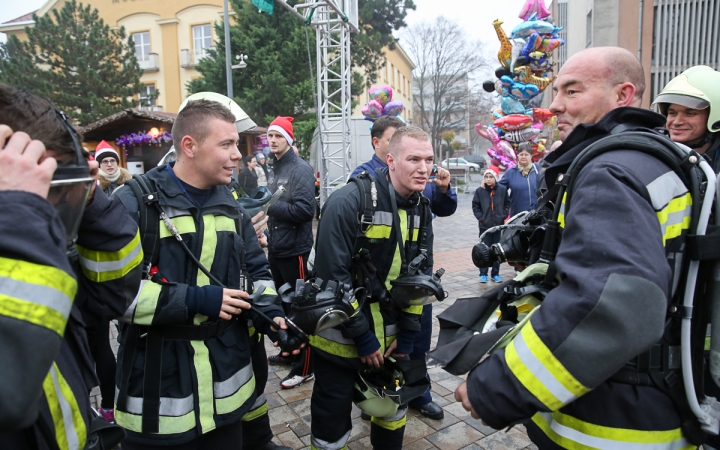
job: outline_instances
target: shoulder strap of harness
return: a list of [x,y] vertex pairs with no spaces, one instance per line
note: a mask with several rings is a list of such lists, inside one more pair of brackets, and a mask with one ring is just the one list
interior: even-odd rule
[[156,186],[144,175],[136,175],[125,183],[129,186],[135,195],[138,204],[139,222],[139,227],[141,238],[141,243],[144,255],[143,264],[143,279],[147,277],[152,266],[157,264],[159,256],[159,242],[160,238],[159,221],[160,219],[158,209],[154,207],[150,209],[149,205],[158,202],[158,198]]
[[354,182],[358,187],[361,203],[358,215],[358,220],[359,224],[352,256],[353,263],[352,268],[352,275],[357,284],[357,287],[364,287],[371,293],[370,282],[377,270],[372,263],[369,251],[365,246],[367,239],[366,235],[373,223],[374,213],[377,206],[377,191],[374,179],[367,171],[363,171],[355,177],[350,178],[347,183]]

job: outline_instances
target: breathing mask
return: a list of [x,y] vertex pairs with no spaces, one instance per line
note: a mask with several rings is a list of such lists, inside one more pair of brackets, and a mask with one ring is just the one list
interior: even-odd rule
[[56,110],[57,116],[63,123],[68,133],[70,134],[75,152],[75,160],[68,164],[58,165],[51,182],[47,200],[52,203],[58,213],[66,231],[66,244],[69,249],[75,242],[90,189],[95,181],[91,176],[87,160],[75,130],[63,112]]
[[443,301],[447,296],[447,292],[444,291],[441,282],[441,278],[445,271],[442,268],[437,270],[433,275],[428,275],[420,271],[422,264],[427,258],[427,254],[424,249],[420,254],[411,261],[408,266],[407,272],[395,279],[390,281],[391,287],[390,294],[392,305],[397,308],[406,308],[412,306],[422,306],[433,302],[436,300]]
[[362,308],[365,298],[365,288],[352,289],[351,285],[343,285],[336,281],[331,280],[325,281],[319,278],[307,280],[297,280],[294,290],[288,282],[281,287],[279,292],[284,303],[290,304],[290,312],[285,319],[289,326],[294,332],[300,331],[305,335],[315,335],[325,330],[338,326],[346,321]]

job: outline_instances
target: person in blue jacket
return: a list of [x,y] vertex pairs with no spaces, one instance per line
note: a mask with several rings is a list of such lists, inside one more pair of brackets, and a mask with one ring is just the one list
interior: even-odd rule
[[[397,129],[405,126],[401,120],[392,116],[384,116],[373,123],[371,131],[372,143],[375,153],[372,159],[362,164],[355,169],[350,176],[351,179],[366,170],[373,175],[376,169],[388,167],[386,160],[389,150],[389,141]],[[431,211],[435,216],[444,217],[452,215],[457,210],[457,195],[454,189],[449,185],[450,175],[446,169],[438,167],[438,173],[436,178],[426,184],[423,195],[429,199]],[[426,354],[430,349],[432,330],[432,305],[424,305],[421,321],[421,330],[416,336],[413,350],[409,355],[411,360],[424,359]],[[422,396],[412,401],[409,405],[428,418],[439,420],[445,417],[442,408],[433,401],[429,390]],[[369,421],[369,416],[363,414],[363,418]]]
[[540,169],[538,164],[532,162],[532,151],[531,147],[521,145],[517,152],[518,164],[506,171],[503,177],[499,182],[499,185],[504,187],[510,191],[509,197],[510,201],[510,217],[524,211],[529,211],[534,209],[537,203],[536,184]]

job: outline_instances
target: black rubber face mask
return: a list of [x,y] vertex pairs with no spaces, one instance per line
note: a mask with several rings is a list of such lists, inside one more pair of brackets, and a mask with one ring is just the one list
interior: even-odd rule
[[72,246],[77,238],[77,234],[87,200],[90,189],[95,180],[91,177],[88,163],[76,132],[63,112],[56,110],[57,115],[64,125],[71,137],[75,153],[75,161],[68,164],[58,165],[51,182],[47,199],[56,209],[65,228],[66,236],[66,244],[68,248]]

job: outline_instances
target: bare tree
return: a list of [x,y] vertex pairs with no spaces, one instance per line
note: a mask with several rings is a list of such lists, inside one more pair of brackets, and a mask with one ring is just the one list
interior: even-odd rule
[[481,42],[469,42],[458,24],[441,16],[431,23],[426,22],[407,28],[403,34],[403,44],[416,66],[413,77],[413,103],[415,124],[428,132],[431,136],[437,154],[440,150],[443,130],[469,129],[468,115],[470,95],[470,75],[486,65],[484,58],[480,51],[482,47]]
[[491,144],[489,141],[481,137],[475,130],[476,124],[480,123],[485,125],[489,125],[493,123],[494,118],[492,114],[495,109],[499,108],[499,101],[496,94],[492,93],[488,93],[478,88],[473,88],[469,94],[469,111],[468,111],[470,127],[470,132],[469,147],[472,149],[471,154],[484,155],[486,149],[490,148]]

